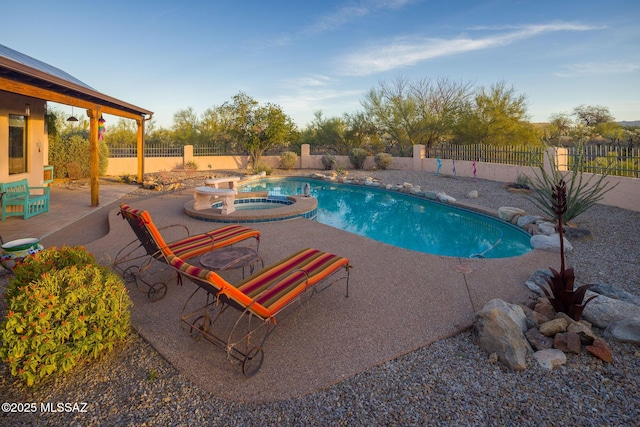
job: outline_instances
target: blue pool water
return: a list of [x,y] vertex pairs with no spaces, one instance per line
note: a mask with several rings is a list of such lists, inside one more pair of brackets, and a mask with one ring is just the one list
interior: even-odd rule
[[368,187],[334,183],[302,178],[280,178],[252,181],[240,187],[238,191],[269,191],[269,196],[302,194],[305,183],[311,184],[311,195],[318,199],[317,221],[350,232],[403,248],[432,254],[467,258],[472,257],[501,258],[519,256],[531,250],[529,233],[498,219],[466,210],[399,193]]

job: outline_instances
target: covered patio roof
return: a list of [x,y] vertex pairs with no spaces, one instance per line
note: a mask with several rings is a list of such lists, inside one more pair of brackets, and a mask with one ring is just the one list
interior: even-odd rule
[[86,108],[90,121],[91,191],[91,206],[98,206],[98,120],[103,113],[136,120],[138,127],[138,177],[142,180],[143,168],[144,122],[152,118],[153,112],[101,93],[64,71],[29,56],[4,46],[0,44],[0,90],[76,107]]

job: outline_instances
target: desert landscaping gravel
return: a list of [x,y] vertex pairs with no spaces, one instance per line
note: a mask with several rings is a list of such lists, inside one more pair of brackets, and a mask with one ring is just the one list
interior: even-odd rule
[[[615,362],[605,363],[585,353],[567,356],[567,364],[547,372],[530,359],[526,372],[512,372],[500,363],[489,363],[487,354],[473,344],[470,330],[449,338],[444,339],[362,372],[346,380],[306,396],[268,403],[240,403],[231,396],[223,398],[214,397],[191,383],[134,331],[126,343],[103,359],[30,390],[11,377],[5,365],[0,368],[0,393],[3,402],[42,403],[86,403],[85,412],[0,413],[0,426],[80,425],[85,426],[161,426],[222,425],[228,426],[303,425],[331,426],[336,425],[387,425],[570,426],[638,426],[640,418],[640,346],[609,340]],[[568,264],[575,267],[578,283],[608,283],[640,296],[640,213],[609,206],[597,205],[575,219],[575,225],[592,231],[591,237],[571,242],[575,248],[567,257]],[[525,196],[505,190],[501,183],[399,171],[371,171],[354,173],[378,178],[387,183],[409,182],[428,190],[443,191],[457,199],[496,210],[501,206],[514,206],[535,214],[540,214]],[[465,196],[470,190],[478,190],[479,198],[471,200]]]

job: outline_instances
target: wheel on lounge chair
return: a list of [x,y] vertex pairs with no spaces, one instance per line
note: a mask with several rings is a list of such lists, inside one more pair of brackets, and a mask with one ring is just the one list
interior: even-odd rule
[[126,283],[135,283],[137,287],[137,280],[139,273],[140,268],[136,265],[132,265],[132,266],[127,267],[124,271],[122,275]]
[[167,291],[167,285],[161,281],[149,286],[147,293],[148,298],[151,302],[155,302],[160,300],[166,295]]
[[197,341],[201,340],[207,332],[212,326],[212,321],[210,317],[206,315],[201,315],[194,320],[190,326],[190,334],[193,339]]
[[263,363],[264,357],[264,352],[262,348],[258,347],[255,347],[248,351],[242,363],[242,370],[243,374],[247,377],[251,377],[257,373],[260,369]]

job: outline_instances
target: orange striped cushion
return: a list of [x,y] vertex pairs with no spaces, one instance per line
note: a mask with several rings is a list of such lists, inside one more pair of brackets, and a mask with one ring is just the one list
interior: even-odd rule
[[349,260],[345,258],[312,248],[302,250],[275,264],[264,268],[237,285],[240,291],[252,298],[259,304],[267,309],[272,317],[305,290],[307,277],[301,270],[305,271],[309,277],[308,286],[311,287],[327,277],[338,269],[347,265]]
[[249,228],[237,225],[229,225],[208,232],[188,237],[168,244],[169,249],[176,255],[182,259],[186,260],[210,251],[216,249],[222,248],[252,237],[259,240],[260,232]]
[[232,225],[224,226],[214,230],[175,241],[167,244],[152,221],[148,212],[144,210],[135,209],[124,203],[120,205],[122,215],[140,221],[140,226],[144,225],[165,255],[173,254],[185,260],[222,247],[228,246],[252,237],[259,241],[260,237],[260,232],[249,228],[238,225]]

